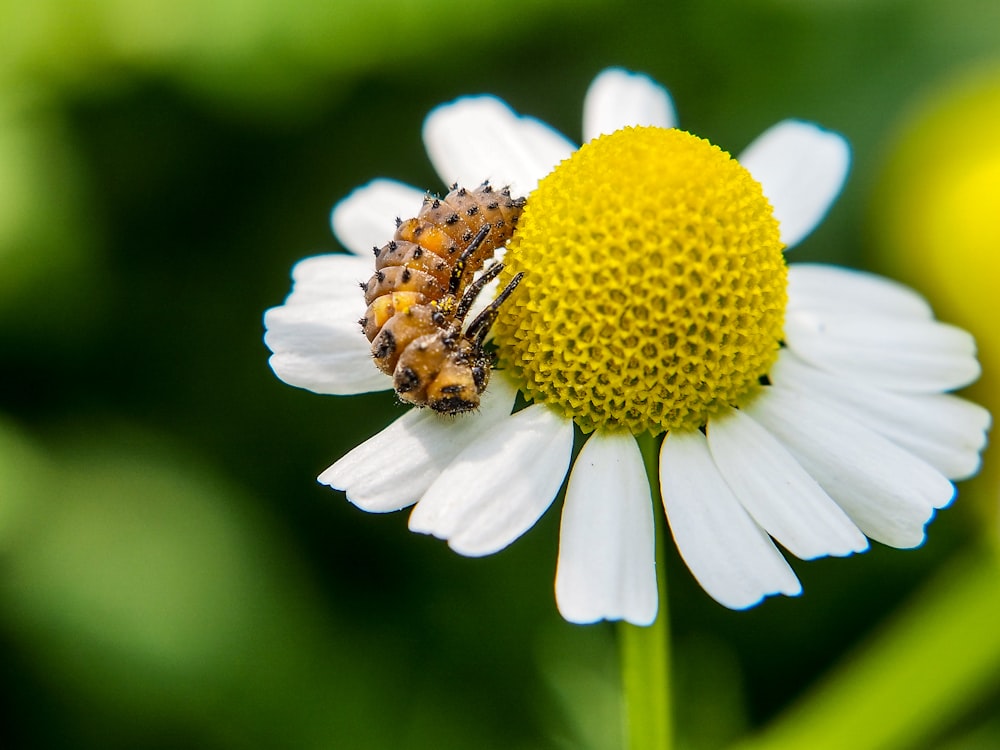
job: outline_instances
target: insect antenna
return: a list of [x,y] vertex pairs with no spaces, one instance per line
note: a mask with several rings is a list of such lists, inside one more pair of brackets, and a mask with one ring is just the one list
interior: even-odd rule
[[469,285],[455,309],[454,314],[454,318],[457,323],[461,324],[484,287],[498,275],[504,267],[502,263],[498,262],[493,264],[483,272],[481,276]]
[[486,238],[491,228],[491,224],[486,223],[473,238],[468,246],[461,254],[453,266],[449,284],[449,293],[454,294],[457,292],[467,263],[472,254],[476,252]]
[[466,331],[466,335],[477,347],[481,347],[486,336],[499,313],[499,308],[514,290],[523,278],[524,272],[517,274],[498,296],[472,321]]

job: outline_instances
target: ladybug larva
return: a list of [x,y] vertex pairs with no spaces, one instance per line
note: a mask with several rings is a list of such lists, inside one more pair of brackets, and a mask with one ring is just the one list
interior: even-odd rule
[[509,189],[495,190],[487,182],[472,191],[454,185],[444,198],[426,196],[417,217],[398,221],[394,239],[375,251],[375,274],[362,286],[368,308],[360,323],[371,344],[374,362],[379,369],[392,376],[399,399],[449,415],[476,409],[488,381],[494,357],[484,350],[484,341],[502,305],[521,280],[521,273],[466,327],[463,323],[481,290],[502,271],[503,263],[495,262],[476,278],[487,260],[512,237],[526,200],[511,197]]

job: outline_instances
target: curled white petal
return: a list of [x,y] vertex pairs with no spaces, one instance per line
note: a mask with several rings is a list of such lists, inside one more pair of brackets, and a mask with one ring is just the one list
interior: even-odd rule
[[325,394],[348,395],[391,388],[391,382],[371,361],[370,347],[357,322],[366,308],[357,282],[370,274],[371,264],[349,255],[326,255],[301,260],[293,270],[294,288],[283,305],[268,310],[264,315],[265,343],[272,352],[269,363],[276,375],[288,384]]
[[559,554],[555,586],[556,599],[560,612],[567,621],[578,623],[591,623],[602,619],[627,621],[637,625],[649,625],[655,619],[657,608],[653,513],[649,486],[638,445],[630,434],[597,432],[587,441],[577,458],[569,480],[561,521]]
[[673,103],[666,89],[645,75],[630,72],[620,68],[609,68],[599,74],[589,86],[584,102],[583,133],[585,143],[603,134],[610,134],[627,126],[655,126],[665,128],[676,128],[677,120]]
[[838,134],[809,123],[795,120],[786,120],[776,124],[763,133],[744,150],[738,160],[762,186],[764,194],[771,203],[780,225],[781,239],[789,247],[795,246],[819,224],[841,191],[850,167],[850,149],[846,140]]
[[555,130],[537,119],[518,115],[501,100],[491,96],[476,96],[462,98],[432,110],[424,122],[423,137],[430,160],[445,183],[473,187],[487,180],[497,186],[509,186],[514,196],[526,196],[536,187],[538,180],[548,174],[558,163],[572,154],[577,146]]
[[963,329],[933,320],[855,312],[789,310],[786,315],[784,337],[789,348],[801,358],[821,369],[890,390],[913,393],[930,393],[952,390],[967,385],[978,378],[980,371],[973,337]]
[[803,392],[808,398],[823,401],[869,427],[925,461],[952,480],[968,478],[977,472],[980,465],[980,454],[985,446],[991,419],[987,410],[971,402],[950,394],[900,394],[873,387],[862,382],[835,376],[811,366],[785,349],[769,373],[770,380],[777,385]]
[[452,417],[442,416],[429,409],[411,409],[383,430],[351,451],[317,477],[320,483],[345,491],[348,499],[359,508],[371,512],[389,512],[412,505],[466,446],[481,435],[490,431],[510,414],[516,391],[506,379],[496,376],[483,396],[478,412]]
[[659,470],[663,503],[673,538],[682,557],[695,578],[708,594],[730,609],[745,609],[758,603],[766,596],[775,594],[798,595],[802,589],[794,573],[768,536],[746,512],[716,467],[704,436],[698,431],[668,433],[661,449]]
[[395,228],[395,219],[415,217],[422,206],[423,191],[396,181],[385,179],[376,179],[356,189],[335,205],[331,215],[331,223],[334,233],[345,248],[360,256],[371,259],[373,247],[380,247],[392,239]]
[[532,526],[553,501],[565,477],[571,457],[573,433],[572,423],[539,404],[527,408],[503,420],[468,444],[440,474],[422,496],[410,516],[409,526],[412,531],[431,534],[448,541],[451,548],[465,556],[481,556],[494,553],[507,546]]
[[850,311],[868,314],[933,319],[933,312],[926,300],[914,290],[898,282],[868,272],[825,264],[807,263],[793,263],[788,266],[788,309],[798,311],[828,312]]
[[812,400],[790,389],[772,385],[746,407],[747,412],[779,439],[796,459],[841,507],[867,536],[890,546],[904,548],[917,546],[924,541],[924,527],[936,510],[949,504],[954,494],[954,486],[943,475],[928,464],[862,424],[819,401]]
[[758,524],[787,549],[801,559],[810,559],[828,555],[843,556],[868,549],[868,541],[842,510],[774,437],[743,411],[731,408],[726,415],[711,420],[708,426],[708,444],[716,466],[742,505]]

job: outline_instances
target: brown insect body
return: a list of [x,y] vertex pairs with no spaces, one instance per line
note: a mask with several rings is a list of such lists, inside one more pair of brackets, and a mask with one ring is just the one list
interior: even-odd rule
[[493,358],[482,346],[500,306],[521,280],[518,274],[496,299],[463,330],[464,320],[481,289],[501,271],[502,263],[494,263],[476,280],[475,275],[512,236],[525,201],[511,197],[508,189],[496,191],[486,182],[472,191],[454,186],[444,198],[426,197],[417,217],[398,222],[393,241],[376,250],[375,274],[362,286],[368,308],[360,323],[372,346],[373,359],[380,370],[393,376],[395,390],[401,399],[451,415],[475,409],[488,381]]

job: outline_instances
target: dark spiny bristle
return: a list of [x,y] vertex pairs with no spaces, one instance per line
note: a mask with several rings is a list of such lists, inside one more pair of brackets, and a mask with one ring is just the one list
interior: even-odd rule
[[440,199],[435,198],[432,204],[432,209],[436,209],[440,207],[441,203]]
[[411,272],[409,268],[404,267],[404,268],[401,274],[401,282],[405,283],[409,282],[411,278]]
[[511,195],[510,188],[509,186],[506,186],[501,189],[501,193],[503,196],[508,197]]
[[374,356],[379,359],[383,359],[392,354],[396,348],[396,340],[391,331],[383,328],[380,334],[376,337],[377,347],[373,352]]
[[395,240],[393,240],[388,243],[388,246],[389,250],[394,252],[398,247],[398,246]]
[[397,216],[395,219],[395,226],[398,228],[402,223],[402,218]]
[[472,216],[479,214],[479,205],[474,205],[467,209],[467,215]]
[[377,246],[373,246],[373,252],[375,256],[379,255],[381,249]]
[[359,282],[359,285],[364,292],[367,293],[368,289],[368,282]]
[[467,190],[463,187],[458,190],[458,195],[459,197],[463,197],[467,194]]
[[488,180],[487,180],[482,183],[482,193],[492,193],[493,189]]
[[384,281],[385,279],[385,275],[383,271],[379,270],[377,270],[375,274],[376,279],[380,283]]
[[453,183],[452,183],[449,189],[451,191],[458,189],[458,184],[459,183],[455,182]]
[[438,326],[442,326],[445,324],[446,318],[445,314],[439,309],[434,309],[431,314],[431,318],[433,323]]
[[359,325],[361,326],[362,330],[365,330],[367,326],[367,318],[368,317],[364,316],[358,320]]
[[473,235],[471,231],[467,230],[462,236],[463,242],[467,242],[465,243],[471,242]]
[[499,207],[499,202],[494,200],[487,204],[487,209],[492,211],[493,210],[497,210]]
[[398,393],[405,393],[413,390],[420,386],[420,379],[418,374],[413,369],[406,367],[398,368],[394,374],[394,385]]
[[423,249],[419,246],[417,246],[413,251],[413,258],[417,258],[421,257],[423,253]]
[[493,226],[496,228],[501,228],[505,226],[507,221],[502,218],[495,221]]
[[457,213],[453,213],[444,220],[447,225],[452,225],[458,222],[461,219]]

